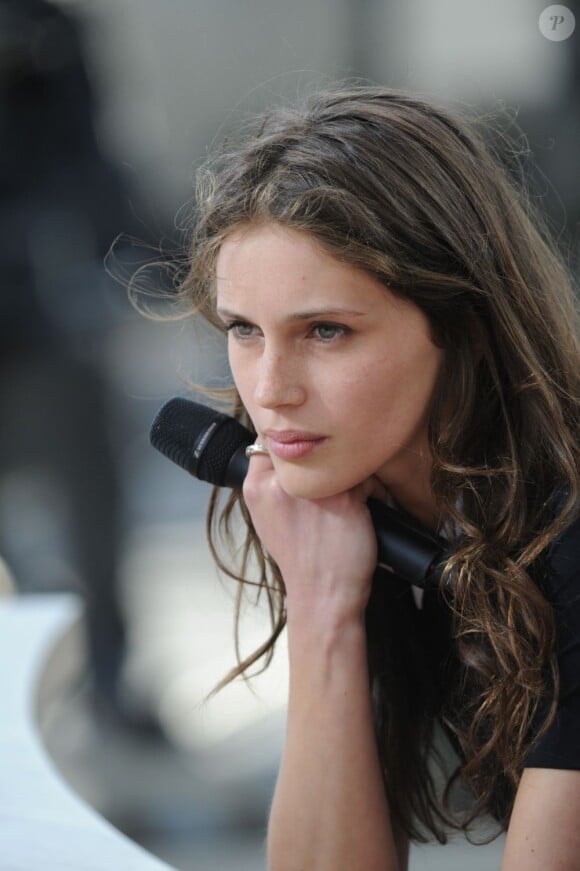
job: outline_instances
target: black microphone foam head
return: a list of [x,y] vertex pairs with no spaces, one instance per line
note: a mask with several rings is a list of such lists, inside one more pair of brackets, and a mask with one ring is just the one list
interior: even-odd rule
[[255,441],[255,435],[233,418],[204,405],[182,398],[174,398],[166,403],[159,412],[152,425],[150,435],[151,444],[172,461],[200,479],[219,486],[225,484],[225,474],[232,456],[241,447],[245,447]]

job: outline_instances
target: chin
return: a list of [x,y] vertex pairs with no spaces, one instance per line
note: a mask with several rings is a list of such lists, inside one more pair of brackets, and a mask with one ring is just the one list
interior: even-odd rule
[[312,500],[317,500],[331,497],[343,492],[355,485],[342,483],[334,478],[315,476],[304,474],[290,474],[278,473],[278,481],[282,489],[291,497]]

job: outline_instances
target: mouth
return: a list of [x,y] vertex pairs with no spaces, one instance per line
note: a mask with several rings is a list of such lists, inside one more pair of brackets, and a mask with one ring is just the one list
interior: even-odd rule
[[276,439],[271,436],[267,436],[268,447],[273,454],[283,459],[297,459],[312,453],[326,441],[327,437],[303,438],[298,438],[284,441]]

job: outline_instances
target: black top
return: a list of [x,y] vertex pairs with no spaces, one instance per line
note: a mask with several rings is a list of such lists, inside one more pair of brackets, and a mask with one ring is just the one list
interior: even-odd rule
[[561,685],[557,715],[552,725],[537,747],[528,756],[525,766],[580,770],[580,518],[553,542],[549,557],[546,594],[554,607],[557,626],[557,651]]
[[[529,755],[525,763],[525,767],[535,767],[580,770],[580,517],[563,533],[554,539],[547,555],[544,593],[554,608],[557,628],[557,654],[560,677],[559,703],[556,717],[550,728]],[[453,665],[453,643],[451,635],[450,613],[436,589],[424,592],[421,610],[421,619],[430,649],[443,670]],[[546,712],[545,708],[540,714],[541,720]]]

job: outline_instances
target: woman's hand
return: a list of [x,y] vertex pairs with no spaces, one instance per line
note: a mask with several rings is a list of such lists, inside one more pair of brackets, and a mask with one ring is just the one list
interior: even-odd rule
[[324,499],[310,500],[290,496],[280,486],[269,455],[253,455],[243,486],[243,495],[258,535],[265,550],[278,566],[285,582],[288,618],[298,615],[300,621],[309,617],[340,622],[345,619],[362,617],[370,594],[372,576],[377,563],[377,542],[366,500],[371,497],[386,500],[387,489],[374,475],[350,490]]

